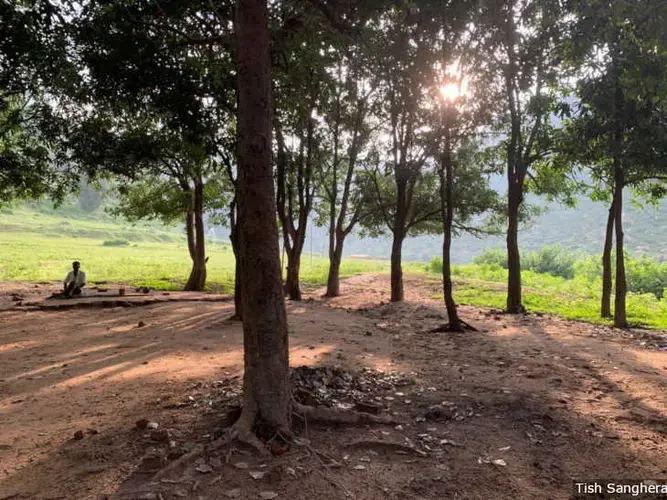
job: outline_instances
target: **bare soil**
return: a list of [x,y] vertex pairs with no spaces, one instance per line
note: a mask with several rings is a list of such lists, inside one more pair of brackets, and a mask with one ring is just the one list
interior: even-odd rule
[[573,480],[600,478],[623,479],[667,479],[667,334],[640,330],[624,331],[537,315],[507,316],[495,311],[461,307],[461,317],[478,328],[479,332],[431,333],[446,321],[443,305],[432,299],[435,285],[422,282],[420,277],[406,277],[406,303],[388,304],[388,276],[366,275],[343,281],[339,299],[321,299],[322,290],[313,290],[304,302],[288,304],[292,366],[311,366],[318,370],[299,370],[302,392],[321,403],[346,408],[363,401],[399,421],[398,425],[370,425],[328,428],[299,422],[299,437],[289,451],[267,461],[241,446],[228,446],[151,482],[154,473],[175,457],[219,436],[239,395],[243,361],[241,324],[226,319],[233,313],[233,303],[192,296],[148,294],[152,302],[135,307],[100,306],[42,310],[33,305],[53,290],[49,285],[7,284],[0,286],[0,452],[0,498],[53,499],[143,498],[147,500],[251,498],[374,498],[570,499]]

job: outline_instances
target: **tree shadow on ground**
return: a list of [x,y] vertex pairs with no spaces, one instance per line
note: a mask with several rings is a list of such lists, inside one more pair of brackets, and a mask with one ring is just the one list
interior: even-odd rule
[[[164,484],[166,498],[180,488],[189,496],[215,498],[236,487],[255,498],[262,489],[277,490],[284,498],[344,498],[347,490],[362,498],[569,498],[573,479],[664,477],[667,472],[665,429],[665,381],[656,358],[618,342],[574,335],[573,326],[535,317],[495,319],[474,308],[462,308],[463,317],[484,331],[460,334],[428,333],[446,317],[441,307],[420,302],[378,305],[359,299],[357,308],[337,309],[328,301],[289,303],[292,365],[336,365],[353,370],[369,367],[405,373],[409,384],[376,388],[366,396],[402,421],[401,428],[376,426],[329,428],[308,426],[307,435],[312,445],[346,466],[325,470],[308,449],[298,447],[268,464],[294,468],[297,478],[284,473],[278,483],[252,480],[246,470],[223,464],[211,475],[194,473],[194,480],[184,485]],[[117,486],[153,448],[168,449],[169,443],[151,441],[150,433],[133,429],[138,418],[156,419],[177,443],[205,442],[221,425],[228,406],[208,403],[228,385],[212,383],[242,374],[241,324],[227,321],[232,305],[168,305],[137,311],[147,326],[135,329],[140,317],[117,311],[105,318],[49,313],[49,332],[42,344],[31,344],[20,361],[16,349],[0,358],[13,380],[2,384],[2,415],[9,427],[10,450],[0,450],[2,462],[23,465],[0,480],[0,496],[15,493],[30,498],[86,498],[117,491]],[[360,439],[410,443],[428,455],[378,453],[344,446]],[[33,341],[45,321],[25,316],[0,325],[0,341],[8,345],[5,335],[18,324],[27,331],[17,338]],[[67,359],[69,373],[51,369],[43,379],[23,380],[27,371],[46,368]],[[231,459],[259,467],[263,461],[238,449]],[[99,432],[72,441],[73,431],[90,427]],[[435,418],[427,416],[435,404],[452,410]],[[24,398],[24,402],[11,405],[11,398]],[[138,476],[145,486],[150,475]],[[40,350],[51,353],[44,362]],[[223,478],[210,484],[219,473]]]

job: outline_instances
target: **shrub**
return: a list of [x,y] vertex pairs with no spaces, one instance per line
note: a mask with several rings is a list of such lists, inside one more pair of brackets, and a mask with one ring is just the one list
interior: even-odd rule
[[507,256],[505,251],[498,248],[487,248],[479,255],[473,258],[473,262],[478,265],[493,265],[498,266],[504,269],[508,269]]
[[443,266],[443,262],[441,257],[433,257],[427,266],[427,271],[437,274],[442,274]]
[[527,270],[531,270],[540,274],[549,274],[553,276],[562,277],[566,279],[570,279],[574,278],[576,257],[573,253],[557,245],[544,246],[538,251],[527,254],[523,260],[522,267]]
[[626,256],[626,273],[627,287],[630,292],[655,295],[658,299],[662,299],[667,285],[667,264],[658,262],[652,258],[645,256],[634,258]]
[[110,247],[114,247],[129,246],[130,244],[128,240],[121,238],[116,238],[118,239],[106,240],[101,244],[104,246]]

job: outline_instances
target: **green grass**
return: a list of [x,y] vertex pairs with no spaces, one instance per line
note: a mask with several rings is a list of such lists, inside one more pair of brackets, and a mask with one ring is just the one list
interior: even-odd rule
[[[531,311],[557,315],[569,319],[586,321],[601,324],[611,324],[611,321],[601,319],[599,315],[601,283],[599,279],[590,280],[583,277],[568,279],[527,271],[522,272],[523,298],[524,305]],[[453,277],[455,282],[454,293],[455,300],[461,304],[502,309],[506,306],[506,289],[507,271],[498,266],[482,265],[453,266]],[[667,302],[656,298],[653,294],[629,293],[627,297],[627,312],[628,320],[631,324],[656,329],[667,329]],[[432,268],[427,269],[434,275]]]
[[[0,212],[0,280],[42,281],[46,282],[63,280],[73,260],[80,260],[90,284],[110,282],[167,290],[180,289],[187,280],[191,266],[185,238],[178,230],[145,225],[134,226],[110,218],[104,214],[98,219],[82,216],[73,210],[73,217],[41,212],[28,205]],[[229,243],[211,239],[207,244],[208,266],[208,287],[212,290],[229,292],[233,290],[235,259]],[[325,256],[304,254],[302,258],[301,279],[306,285],[323,286],[327,282],[328,260]],[[378,260],[348,260],[341,264],[341,276],[345,277],[367,272],[389,272],[389,262]],[[421,265],[406,265],[406,271]]]
[[[85,214],[70,207],[62,212],[54,212],[49,206],[30,204],[0,211],[0,280],[42,281],[47,282],[63,280],[73,260],[80,260],[90,283],[111,282],[167,290],[180,289],[188,278],[191,265],[184,236],[178,229],[151,224],[133,225],[114,219],[103,213]],[[529,310],[559,315],[566,318],[608,324],[599,318],[600,280],[588,272],[569,279],[524,270],[523,277],[524,303]],[[496,265],[476,265],[454,266],[455,298],[459,303],[483,307],[505,308],[507,271]],[[211,239],[208,243],[208,286],[211,290],[232,292],[235,262],[230,244]],[[628,319],[631,323],[658,329],[667,329],[667,302],[651,294],[630,293],[627,298]],[[306,254],[302,256],[301,277],[304,284],[312,286],[326,285],[328,260],[325,256]],[[355,260],[345,259],[341,266],[341,277],[371,272],[389,273],[390,265],[387,260]],[[404,263],[404,272],[431,272],[427,280],[435,280],[442,268],[432,264]]]

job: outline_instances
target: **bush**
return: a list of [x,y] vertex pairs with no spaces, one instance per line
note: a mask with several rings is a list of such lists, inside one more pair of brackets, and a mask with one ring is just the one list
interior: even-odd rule
[[442,258],[438,257],[437,257],[432,258],[432,259],[427,266],[427,271],[436,274],[442,274],[443,267],[443,263]]
[[628,291],[635,293],[648,294],[652,294],[659,299],[663,298],[665,289],[667,286],[667,263],[660,263],[649,257],[645,256],[634,258],[626,256],[626,276]]
[[110,247],[114,247],[129,246],[130,244],[128,240],[121,238],[116,238],[118,239],[106,240],[101,244],[104,246]]
[[487,248],[479,255],[473,258],[473,262],[478,265],[489,265],[498,266],[504,269],[508,269],[507,256],[505,251],[498,248],[490,249],[492,248]]
[[557,245],[546,246],[535,252],[532,252],[526,255],[522,263],[522,268],[533,271],[540,274],[547,274],[568,279],[574,279],[576,258],[573,253]]

